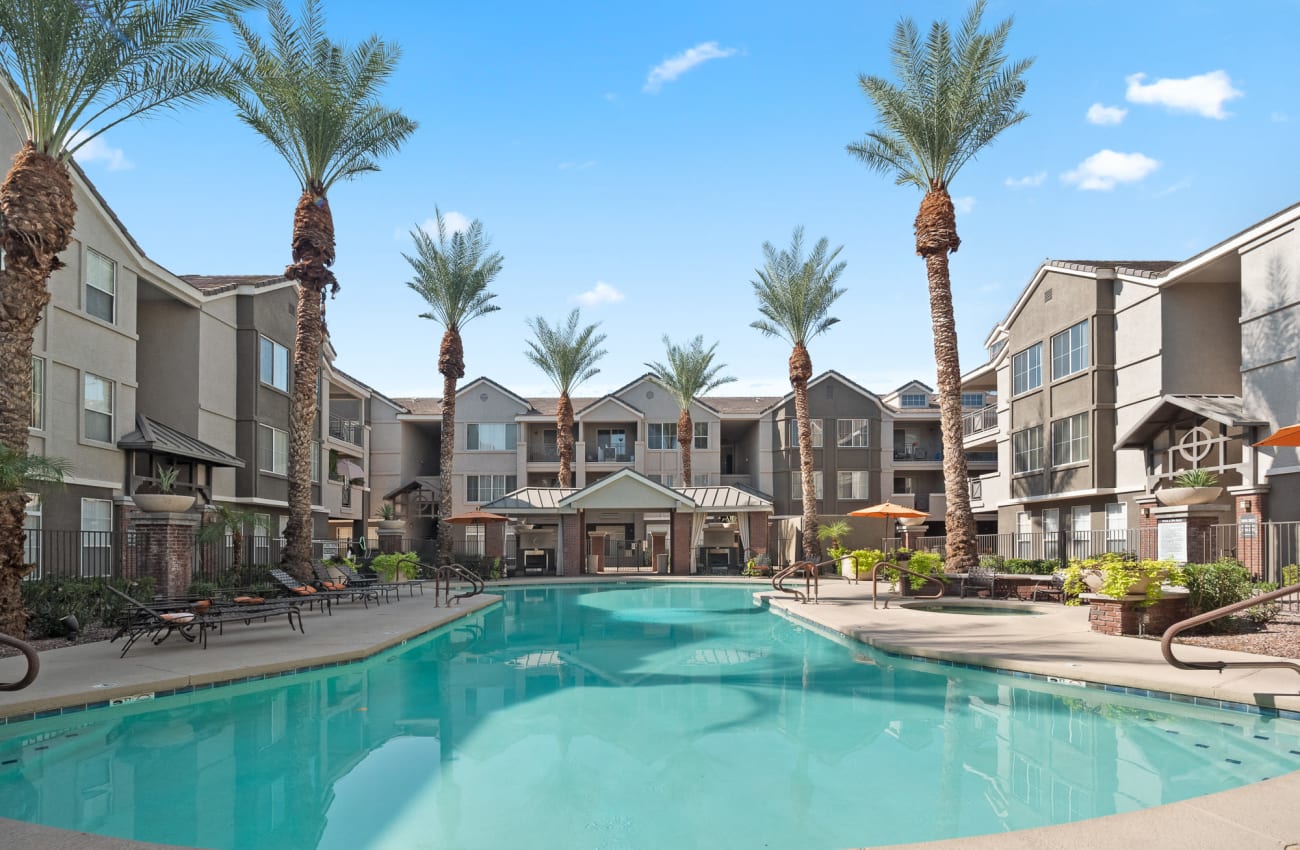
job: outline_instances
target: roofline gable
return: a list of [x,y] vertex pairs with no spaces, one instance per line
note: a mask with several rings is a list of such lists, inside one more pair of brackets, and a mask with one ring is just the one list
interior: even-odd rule
[[679,491],[665,486],[654,481],[630,468],[625,467],[557,501],[557,506],[568,507],[580,497],[595,493],[617,481],[623,480],[630,477],[638,482],[675,500],[679,503],[694,508],[698,507],[694,501]]

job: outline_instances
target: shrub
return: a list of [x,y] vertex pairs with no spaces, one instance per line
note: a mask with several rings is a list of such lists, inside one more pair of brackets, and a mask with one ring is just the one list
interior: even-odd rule
[[153,577],[136,580],[91,578],[52,578],[22,582],[21,591],[24,605],[29,613],[28,629],[30,638],[57,637],[66,634],[66,628],[59,620],[70,614],[76,616],[83,629],[112,625],[119,617],[126,602],[105,590],[106,583],[139,600],[146,601],[152,598],[155,585]]
[[872,568],[879,562],[885,560],[885,556],[882,550],[865,548],[852,551],[847,554],[856,558],[856,571],[858,579],[870,574]]
[[1053,560],[1033,559],[1007,558],[1003,560],[1001,568],[994,571],[1012,574],[1032,575],[1039,574],[1049,574],[1058,568],[1058,562]]
[[1192,488],[1201,487],[1211,487],[1217,484],[1217,476],[1211,471],[1197,468],[1185,471],[1177,476],[1174,480],[1175,486]]
[[[1255,583],[1246,568],[1234,559],[1224,558],[1209,564],[1188,564],[1184,569],[1189,596],[1190,613],[1196,615],[1236,603],[1278,588],[1274,583]],[[1237,614],[1206,624],[1204,630],[1219,632],[1238,630],[1244,626],[1262,627],[1275,620],[1281,611],[1280,603],[1273,601],[1255,606]]]
[[[1254,627],[1261,628],[1275,621],[1281,613],[1281,604],[1277,599],[1259,604],[1245,610],[1240,616]],[[1278,589],[1278,585],[1270,582],[1260,582],[1251,584],[1250,596],[1261,595]]]
[[[941,576],[943,572],[943,562],[941,557],[938,553],[926,552],[916,552],[912,556],[907,567],[911,572],[929,576]],[[921,590],[926,584],[928,579],[915,575],[908,576],[912,590]]]
[[1148,606],[1161,599],[1161,583],[1182,584],[1184,580],[1183,571],[1173,561],[1143,560],[1130,558],[1121,553],[1106,553],[1098,557],[1071,560],[1067,569],[1063,588],[1067,599],[1067,604],[1079,604],[1078,595],[1089,590],[1082,577],[1085,571],[1096,571],[1101,574],[1102,582],[1098,593],[1114,598],[1126,596],[1130,586],[1143,579],[1150,579],[1145,594],[1144,606]]
[[198,599],[211,599],[216,596],[219,588],[219,584],[215,582],[207,581],[200,579],[193,580],[186,592],[186,596]]
[[370,568],[386,582],[391,582],[395,580],[399,573],[406,579],[414,578],[418,569],[419,559],[415,553],[390,553],[378,555],[371,560]]

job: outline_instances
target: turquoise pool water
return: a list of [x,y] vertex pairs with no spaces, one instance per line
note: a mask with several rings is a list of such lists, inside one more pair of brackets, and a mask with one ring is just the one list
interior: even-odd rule
[[900,606],[912,610],[934,613],[981,616],[1032,616],[1040,613],[1032,608],[1015,605],[983,604],[964,604],[957,602],[946,603],[934,602],[918,602],[914,603],[904,603]]
[[752,587],[631,584],[510,590],[505,603],[363,663],[0,728],[0,816],[149,841],[233,850],[386,850],[752,848],[826,850],[1018,829],[1125,811],[1217,791],[1300,768],[1300,723],[895,659],[801,627],[752,605]]

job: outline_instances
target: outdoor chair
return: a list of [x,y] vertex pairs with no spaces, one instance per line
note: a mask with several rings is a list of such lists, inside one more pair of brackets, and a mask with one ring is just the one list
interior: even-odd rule
[[345,586],[342,590],[322,590],[300,582],[281,569],[273,568],[267,574],[282,587],[289,596],[299,598],[307,605],[320,604],[328,614],[332,616],[332,606],[335,601],[362,599],[364,607],[368,609],[368,602],[372,599],[378,604],[380,600],[380,591],[373,588],[358,587],[354,588]]
[[[381,582],[378,578],[361,576],[347,564],[339,562],[333,562],[328,564],[313,563],[313,573],[317,577],[319,588],[328,591],[337,591],[350,590],[354,591],[371,590],[382,593],[385,601],[389,601],[390,595],[395,592],[400,601],[401,584]],[[341,576],[337,577],[330,570],[336,570]]]
[[1057,571],[1052,574],[1049,582],[1035,585],[1031,592],[1030,599],[1034,601],[1047,600],[1045,601],[1061,602],[1065,601],[1064,585],[1065,575],[1062,571]]
[[969,570],[968,574],[961,582],[959,593],[960,598],[965,598],[969,595],[982,596],[995,599],[997,587],[996,577],[994,571],[985,565],[977,565]]
[[126,640],[119,657],[124,657],[139,639],[147,637],[154,645],[162,644],[172,633],[180,634],[185,640],[198,643],[206,650],[209,631],[223,632],[223,625],[228,622],[241,622],[248,626],[254,620],[268,621],[273,616],[285,615],[291,629],[304,633],[298,606],[279,604],[252,604],[225,606],[210,606],[187,610],[161,611],[151,605],[147,605],[107,584],[107,589],[127,602],[130,606],[117,633],[113,635],[110,642],[122,636]]

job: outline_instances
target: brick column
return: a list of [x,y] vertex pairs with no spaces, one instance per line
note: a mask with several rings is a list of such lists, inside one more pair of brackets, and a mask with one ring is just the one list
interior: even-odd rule
[[575,514],[561,515],[560,521],[563,553],[559,573],[566,576],[576,576],[582,573],[584,541],[580,532],[579,516]]
[[670,572],[675,575],[690,575],[691,553],[691,539],[692,517],[690,513],[678,512],[674,511],[672,517]]
[[117,573],[124,578],[136,578],[139,565],[139,558],[137,554],[137,547],[131,543],[129,539],[133,526],[133,518],[140,513],[133,503],[123,500],[117,500],[117,509],[115,530],[118,534],[118,553],[120,568]]
[[1263,578],[1266,567],[1264,554],[1263,525],[1267,518],[1268,489],[1263,487],[1230,488],[1234,501],[1235,522],[1237,527],[1236,540],[1236,558],[1257,578]]
[[487,525],[484,532],[484,550],[486,558],[504,558],[504,551],[506,522],[498,522]]
[[156,596],[182,596],[186,594],[191,583],[195,550],[195,532],[200,518],[197,513],[151,513],[136,511],[132,517],[131,530],[135,536],[137,578],[152,577],[156,582],[154,592]]
[[404,533],[403,529],[385,529],[381,528],[377,530],[378,542],[378,546],[380,553],[396,553],[401,552]]
[[[745,515],[745,521],[749,523],[749,536],[751,551],[768,553],[769,539],[769,513],[752,512]],[[751,553],[743,553],[748,557]]]
[[929,529],[927,525],[919,525],[917,526],[905,526],[902,531],[902,547],[915,551],[921,537],[925,536]]
[[1159,505],[1154,495],[1146,495],[1135,498],[1139,516],[1139,527],[1142,531],[1139,539],[1138,556],[1142,559],[1152,560],[1157,558],[1157,518],[1153,510]]
[[1181,596],[1164,598],[1149,606],[1144,605],[1144,596],[1121,599],[1093,596],[1089,600],[1089,620],[1091,630],[1112,635],[1162,634],[1169,626],[1187,616],[1187,597]]

